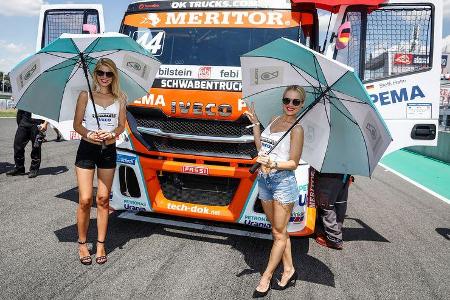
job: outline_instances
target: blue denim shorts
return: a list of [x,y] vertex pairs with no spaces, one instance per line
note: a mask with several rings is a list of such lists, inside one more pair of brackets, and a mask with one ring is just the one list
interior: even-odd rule
[[263,172],[259,172],[257,179],[259,188],[259,198],[264,201],[275,200],[285,205],[289,204],[294,203],[299,199],[300,194],[295,176],[294,171],[285,170],[281,171],[277,171],[272,173],[264,174]]

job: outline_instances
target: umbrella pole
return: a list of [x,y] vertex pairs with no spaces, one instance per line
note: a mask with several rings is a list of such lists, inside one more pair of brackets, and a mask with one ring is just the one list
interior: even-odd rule
[[[95,104],[93,97],[93,95],[89,80],[88,75],[88,70],[87,66],[83,53],[80,53],[80,57],[82,64],[82,66],[87,83],[88,87],[88,90],[91,100],[94,110],[94,114],[97,122],[98,128],[100,131],[100,125],[98,116]],[[103,140],[101,144],[102,146],[102,150],[106,149],[106,145],[104,141]]]
[[[331,91],[331,87],[328,87],[327,89],[320,94],[318,98],[317,98],[307,107],[290,127],[281,137],[267,153],[268,154],[270,154],[275,148],[290,132],[300,121],[308,111],[312,109],[326,94],[330,89]],[[256,162],[249,170],[250,174],[254,174],[256,171],[261,165],[260,163]]]

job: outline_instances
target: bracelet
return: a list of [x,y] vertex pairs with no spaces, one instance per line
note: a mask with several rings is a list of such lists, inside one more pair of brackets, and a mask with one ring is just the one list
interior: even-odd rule
[[115,132],[111,132],[112,139],[113,138],[117,137],[116,136]]
[[246,129],[254,127],[260,125],[260,123],[258,122],[256,123],[252,123],[252,124],[245,127]]

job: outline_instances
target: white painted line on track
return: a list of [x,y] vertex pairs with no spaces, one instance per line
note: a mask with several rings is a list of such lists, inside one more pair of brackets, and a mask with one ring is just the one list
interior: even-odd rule
[[450,199],[447,198],[437,193],[422,185],[418,183],[412,179],[385,165],[381,163],[378,163],[379,165],[387,170],[392,173],[400,177],[410,183],[425,191],[435,197],[447,203],[448,204],[450,204]]
[[152,223],[164,225],[168,225],[177,227],[193,229],[226,234],[255,238],[262,239],[272,240],[272,234],[267,234],[242,230],[206,225],[199,224],[180,221],[170,220],[165,219],[161,218],[148,217],[144,216],[139,216],[134,212],[129,212],[127,211],[122,213],[117,217],[121,218]]
[[16,119],[16,117],[0,117],[0,119]]

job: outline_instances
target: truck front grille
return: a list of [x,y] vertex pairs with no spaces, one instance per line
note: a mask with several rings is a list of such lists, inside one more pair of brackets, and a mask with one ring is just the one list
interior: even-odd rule
[[231,202],[238,187],[239,183],[239,179],[234,178],[206,176],[197,175],[166,172],[162,172],[162,176],[158,176],[164,197],[170,200],[187,203],[217,206],[228,206]]

